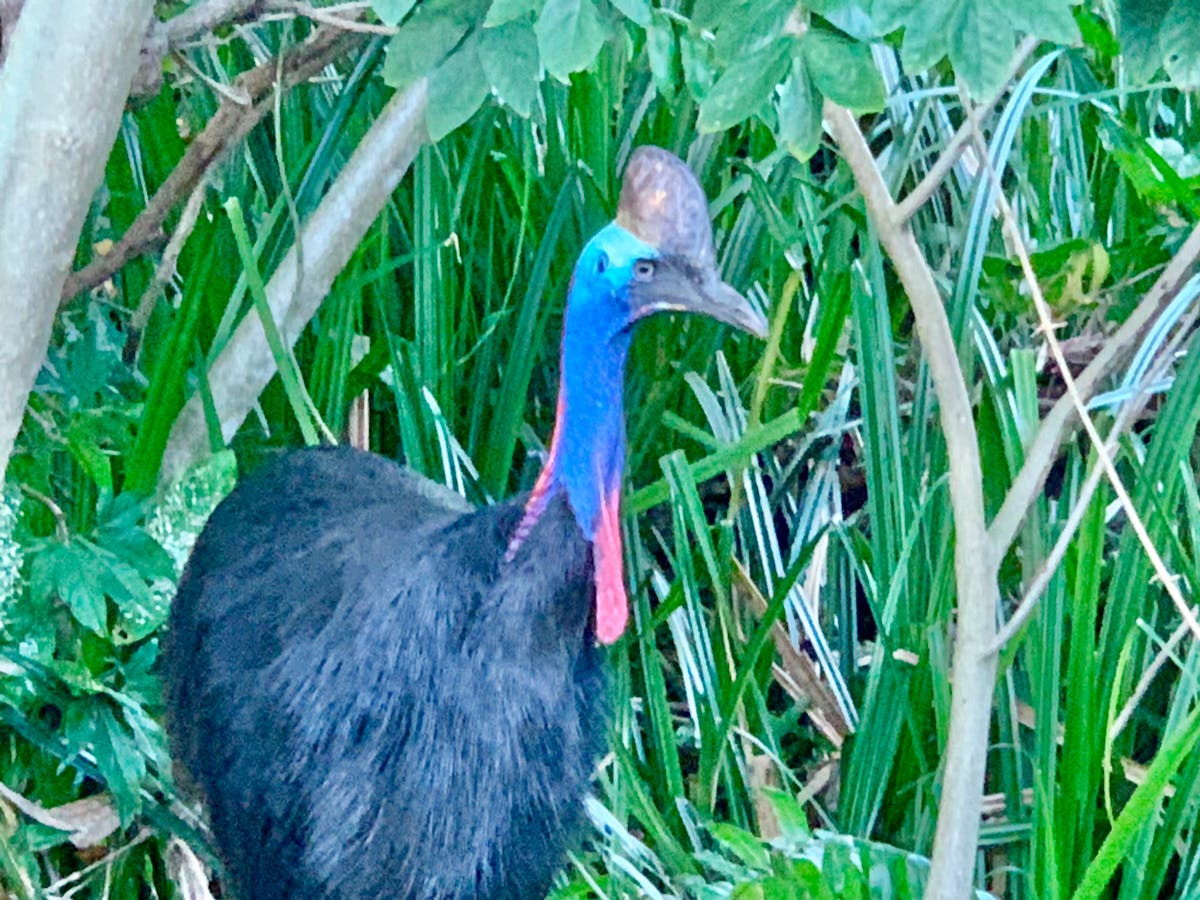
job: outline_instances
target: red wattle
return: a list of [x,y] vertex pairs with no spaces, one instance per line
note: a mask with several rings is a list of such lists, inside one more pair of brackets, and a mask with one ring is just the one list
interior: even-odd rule
[[600,644],[612,644],[622,635],[628,620],[628,603],[623,574],[623,559],[619,509],[620,487],[609,492],[602,500],[593,542],[594,573],[596,592],[595,632]]

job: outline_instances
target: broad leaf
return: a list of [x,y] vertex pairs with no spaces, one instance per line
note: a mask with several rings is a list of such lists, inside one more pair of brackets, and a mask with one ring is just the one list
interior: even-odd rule
[[547,69],[555,77],[565,82],[571,73],[589,68],[608,36],[607,28],[601,20],[593,0],[548,0],[535,26],[540,52]]
[[1176,0],[1163,24],[1159,39],[1164,65],[1171,80],[1181,89],[1190,90],[1200,88],[1200,5],[1193,0]]
[[798,56],[793,60],[790,74],[780,87],[776,97],[777,129],[777,138],[786,150],[801,161],[807,161],[819,148],[822,131],[821,95],[816,89],[802,58]]
[[973,97],[983,99],[996,93],[1002,85],[1015,48],[1014,30],[1009,18],[999,4],[1001,0],[964,0],[954,26],[948,30],[952,37],[948,52],[955,73],[964,83]]
[[959,16],[961,4],[974,0],[944,0],[938,4],[942,9],[935,11],[927,8],[925,4],[902,14],[897,8],[895,20],[888,18],[889,25],[903,20],[904,34],[901,49],[902,62],[906,71],[915,74],[929,69],[948,54],[950,30],[947,26],[947,19]]
[[651,23],[652,12],[649,0],[610,0],[612,6],[637,25],[645,28]]
[[808,5],[812,10],[841,31],[860,41],[868,41],[878,34],[876,24],[871,13],[869,0],[813,0]]
[[875,112],[883,108],[885,94],[883,82],[867,45],[823,29],[812,29],[802,38],[801,45],[809,73],[818,90],[838,104],[858,113]]
[[493,0],[484,19],[484,27],[493,27],[501,25],[527,15],[536,8],[536,0]]
[[499,99],[524,118],[530,115],[540,81],[540,63],[536,36],[528,21],[513,21],[495,28],[484,29],[479,36],[478,54],[484,74],[491,88]]
[[1159,31],[1171,11],[1172,0],[1121,0],[1119,7],[1119,36],[1125,69],[1130,80],[1135,84],[1141,84],[1151,79],[1163,63],[1163,55]]
[[714,132],[729,128],[761,110],[789,69],[794,41],[790,38],[781,38],[766,47],[735,62],[726,69],[700,104],[698,125],[700,132]]
[[416,0],[374,0],[372,7],[382,22],[390,26],[395,26],[404,19],[416,4]]
[[384,79],[389,85],[400,89],[431,73],[459,43],[482,8],[479,2],[462,3],[455,0],[431,0],[418,8],[389,43],[383,70]]
[[1071,11],[1073,0],[1009,0],[1005,7],[1010,15],[1013,23],[1019,31],[1027,33],[1050,42],[1072,46],[1080,44],[1082,39],[1079,27]]
[[[870,7],[871,18],[877,35],[886,35],[903,27],[908,28],[915,27],[914,19],[919,11],[931,25],[947,14],[948,3],[944,0],[885,0],[874,0]],[[905,40],[909,37],[906,31]]]
[[478,52],[479,36],[473,35],[434,72],[430,80],[428,105],[426,112],[426,124],[431,140],[437,141],[467,121],[479,108],[488,93],[489,87]]
[[36,602],[43,602],[51,596],[57,596],[68,608],[76,620],[87,629],[99,635],[107,635],[107,602],[98,565],[90,553],[74,544],[53,544],[33,559],[31,574],[31,588]]
[[674,98],[679,77],[678,48],[673,28],[670,22],[662,19],[657,19],[646,31],[646,48],[652,76],[659,93],[669,102]]

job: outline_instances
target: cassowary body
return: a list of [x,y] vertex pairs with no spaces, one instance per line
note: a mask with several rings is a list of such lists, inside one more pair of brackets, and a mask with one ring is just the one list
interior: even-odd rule
[[508,542],[524,511],[516,501],[474,511],[458,497],[375,455],[330,447],[287,454],[246,480],[215,512],[192,557],[173,617],[170,655],[181,667],[169,677],[178,751],[209,801],[212,823],[240,900],[286,897],[534,898],[544,895],[562,857],[562,840],[580,831],[583,794],[603,735],[603,677],[589,622],[593,592],[590,548],[561,495],[551,502],[510,563],[504,559]]
[[376,456],[343,448],[289,453],[244,481],[214,512],[188,563],[169,624],[165,671],[176,753],[208,802],[214,834],[237,900],[310,897],[439,900],[535,900],[543,896],[582,824],[582,801],[604,730],[604,684],[597,645],[618,639],[627,618],[618,504],[625,449],[621,396],[631,327],[639,318],[667,308],[700,312],[761,334],[763,318],[716,276],[704,196],[687,167],[664,150],[640,148],[627,168],[617,220],[591,239],[577,263],[566,307],[558,415],[546,465],[528,498],[474,511],[460,497]]

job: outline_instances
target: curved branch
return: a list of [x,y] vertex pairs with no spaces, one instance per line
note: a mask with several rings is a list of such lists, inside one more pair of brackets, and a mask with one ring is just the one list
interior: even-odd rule
[[860,129],[849,111],[826,100],[824,114],[826,125],[851,169],[882,244],[908,296],[937,396],[942,430],[949,457],[949,488],[955,528],[955,568],[958,604],[958,626],[954,642],[953,665],[954,678],[948,739],[942,767],[942,784],[931,871],[925,897],[941,900],[959,900],[970,892],[979,827],[986,762],[986,751],[997,656],[986,651],[995,638],[995,611],[998,600],[997,571],[988,544],[982,489],[982,470],[970,396],[958,360],[953,335],[930,268],[908,224],[902,220]]
[[[989,538],[997,559],[1002,558],[1010,547],[1030,506],[1040,492],[1057,456],[1058,448],[1080,425],[1072,398],[1065,393],[1044,417],[1025,454],[1025,462],[1015,478],[989,528]],[[1076,389],[1085,402],[1092,396],[1101,381],[1129,356],[1150,327],[1193,274],[1200,262],[1200,224],[1192,232],[1131,315],[1109,339],[1075,381]]]

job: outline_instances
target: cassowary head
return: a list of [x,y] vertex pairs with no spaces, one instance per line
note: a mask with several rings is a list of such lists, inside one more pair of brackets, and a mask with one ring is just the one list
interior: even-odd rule
[[564,322],[558,414],[548,459],[526,507],[525,516],[510,546],[510,557],[552,496],[564,490],[582,533],[592,542],[596,590],[595,635],[602,644],[614,642],[624,630],[628,612],[622,564],[619,500],[625,451],[622,391],[631,327],[644,317],[661,311],[697,312],[765,338],[767,320],[742,295],[722,281],[716,269],[712,231],[704,193],[689,168],[672,153],[646,145],[634,151],[625,172],[617,216],[591,239],[579,257],[572,279]]

